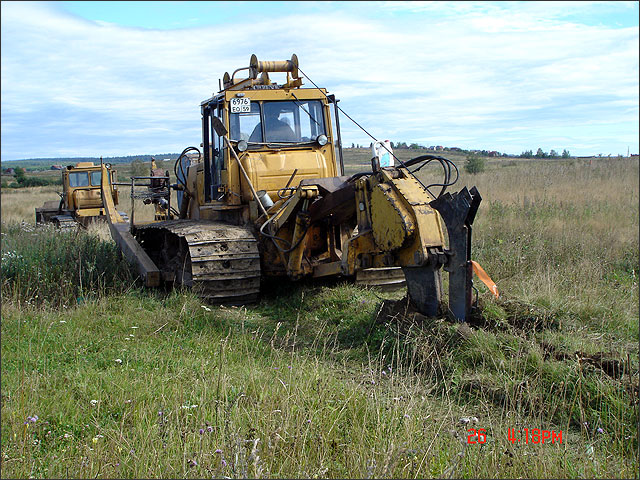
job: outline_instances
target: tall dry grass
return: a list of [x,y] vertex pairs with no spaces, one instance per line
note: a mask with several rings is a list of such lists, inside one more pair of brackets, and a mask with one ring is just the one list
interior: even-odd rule
[[3,223],[22,222],[35,223],[35,208],[40,207],[46,202],[51,201],[59,201],[60,199],[56,192],[62,191],[61,186],[46,186],[44,187],[32,187],[20,189],[1,189],[0,218]]

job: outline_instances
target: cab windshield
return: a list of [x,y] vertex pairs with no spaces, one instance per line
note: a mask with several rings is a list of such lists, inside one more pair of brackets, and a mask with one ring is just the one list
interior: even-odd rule
[[88,172],[84,171],[85,172],[73,172],[69,173],[69,184],[71,188],[89,186],[89,179]]
[[319,135],[326,135],[322,104],[319,100],[299,100],[294,101],[252,101],[248,112],[240,113],[230,113],[230,133],[231,139],[236,141],[245,140],[252,146],[275,143],[280,144],[289,144],[310,143],[315,141]]

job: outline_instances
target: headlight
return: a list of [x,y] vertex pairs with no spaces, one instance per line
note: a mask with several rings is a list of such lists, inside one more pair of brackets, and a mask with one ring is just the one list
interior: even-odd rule
[[248,146],[248,145],[247,141],[243,140],[240,140],[237,145],[237,147],[238,151],[243,152],[247,150]]
[[316,140],[319,145],[322,146],[326,145],[328,141],[328,139],[326,135],[322,134],[318,136]]

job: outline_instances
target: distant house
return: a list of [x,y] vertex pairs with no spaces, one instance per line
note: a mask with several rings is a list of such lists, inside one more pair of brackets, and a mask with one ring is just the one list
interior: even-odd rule
[[499,152],[495,151],[489,151],[488,154],[489,157],[495,157],[499,156]]
[[10,175],[14,175],[15,173],[15,169],[13,168],[7,168],[3,170],[3,173]]
[[461,151],[463,150],[459,147],[451,147],[450,150],[453,151]]
[[436,151],[443,151],[444,149],[444,147],[439,145],[437,146],[436,147]]
[[61,170],[63,169],[62,165],[52,165],[50,168],[50,170]]

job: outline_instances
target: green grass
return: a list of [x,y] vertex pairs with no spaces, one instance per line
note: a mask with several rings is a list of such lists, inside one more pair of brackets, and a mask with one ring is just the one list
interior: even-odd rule
[[[68,311],[51,312],[3,306],[2,390],[3,394],[3,471],[6,476],[64,477],[201,477],[205,476],[258,477],[373,477],[441,476],[448,472],[462,477],[492,476],[527,477],[632,475],[635,457],[617,443],[612,423],[606,417],[597,425],[606,428],[603,434],[559,424],[541,423],[545,416],[492,406],[487,391],[465,396],[453,377],[442,381],[410,364],[377,354],[359,361],[334,360],[328,346],[324,355],[297,345],[297,334],[283,331],[277,340],[238,320],[240,309],[216,307],[207,312],[191,294],[175,292],[164,298],[148,293],[134,292],[93,301]],[[468,345],[453,341],[455,328],[441,325],[448,333],[450,347],[439,346],[441,361],[450,349],[466,368],[473,365],[479,378],[492,372],[472,353],[491,345],[490,334],[478,333]],[[563,430],[562,445],[513,445],[506,438],[507,427],[521,427]],[[459,418],[478,416],[478,428],[486,428],[489,440],[483,445],[466,445],[467,433]],[[305,295],[311,302],[324,298],[321,291]],[[584,454],[593,445],[595,460],[585,462]],[[525,357],[521,365],[512,365],[518,371],[533,361]],[[23,421],[36,414],[39,420],[26,426]]]
[[53,307],[67,307],[86,300],[91,297],[107,295],[111,292],[124,290],[134,285],[135,277],[126,261],[122,257],[115,244],[104,242],[98,236],[81,234],[78,230],[67,232],[59,232],[49,225],[36,228],[32,225],[14,223],[2,228],[2,262],[0,268],[2,279],[2,294],[5,301],[11,300],[19,304]]
[[[461,171],[460,185],[477,185],[484,198],[474,226],[474,256],[498,284],[502,297],[496,300],[479,284],[481,312],[464,329],[444,319],[429,319],[405,309],[401,292],[383,294],[342,282],[264,282],[260,304],[240,308],[205,306],[189,291],[157,292],[141,290],[111,244],[86,231],[70,237],[15,224],[2,224],[2,395],[1,462],[3,477],[112,477],[128,478],[183,477],[386,477],[535,478],[638,477],[638,162],[604,160],[588,169],[587,162],[514,161],[512,166],[489,158],[486,171],[470,177]],[[511,443],[506,436],[508,428],[562,431],[562,444]],[[467,444],[468,428],[486,428],[486,444]],[[459,420],[474,417],[479,421],[465,424]]]

